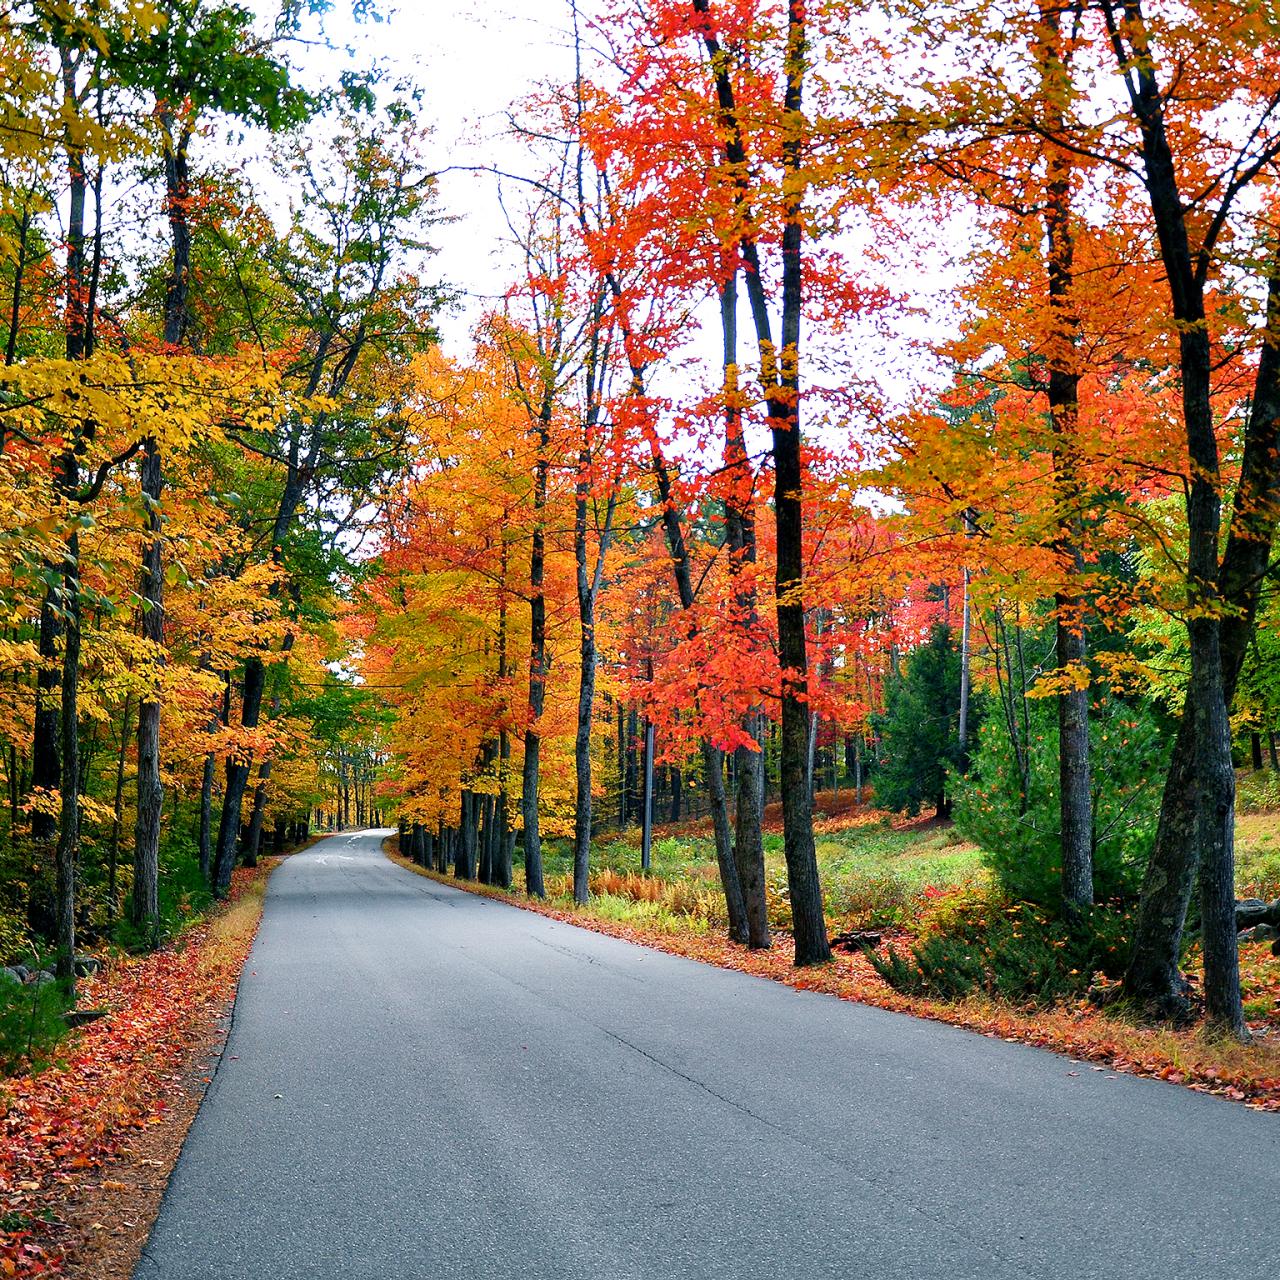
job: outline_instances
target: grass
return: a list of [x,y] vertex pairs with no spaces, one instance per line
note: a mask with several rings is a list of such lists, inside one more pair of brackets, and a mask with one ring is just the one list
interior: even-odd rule
[[[939,891],[988,882],[978,848],[962,840],[950,825],[923,820],[901,821],[865,808],[821,823],[816,845],[827,917],[835,928],[897,928],[909,924]],[[638,835],[618,836],[597,842],[592,849],[592,893],[631,900],[636,920],[660,920],[667,931],[679,926],[680,915],[702,924],[724,925],[725,913],[712,837],[689,824],[656,831],[649,876],[642,875]],[[786,930],[791,925],[782,834],[767,830],[764,839],[767,890],[773,927]],[[550,899],[563,902],[571,901],[572,854],[568,841],[548,840],[544,845],[544,867]],[[626,906],[612,903],[605,907],[616,919],[627,919]]]

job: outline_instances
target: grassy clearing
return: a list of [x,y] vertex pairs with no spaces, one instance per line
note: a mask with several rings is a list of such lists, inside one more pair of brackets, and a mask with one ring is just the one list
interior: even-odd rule
[[[827,916],[835,928],[899,928],[908,925],[938,893],[962,886],[980,887],[988,882],[977,847],[962,840],[950,825],[921,820],[897,821],[877,811],[863,809],[839,820],[826,818],[816,842]],[[642,877],[640,845],[634,834],[599,840],[592,848],[592,893],[632,901],[637,921],[660,920],[666,929],[679,927],[679,920],[666,920],[655,904],[677,918],[682,915],[699,924],[724,924],[725,914],[712,836],[687,824],[673,833],[659,829],[653,842],[651,875]],[[791,927],[782,834],[768,831],[764,837],[770,915],[775,928]],[[567,841],[548,841],[544,848],[548,894],[555,901],[571,900],[571,849]],[[616,919],[628,919],[624,904],[610,903],[605,908]]]

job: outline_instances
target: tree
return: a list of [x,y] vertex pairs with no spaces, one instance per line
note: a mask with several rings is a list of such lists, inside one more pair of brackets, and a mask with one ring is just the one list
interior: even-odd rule
[[[125,41],[114,53],[113,64],[125,85],[148,94],[158,128],[164,175],[164,204],[172,245],[163,303],[163,340],[170,349],[183,346],[190,327],[192,216],[195,195],[190,180],[190,146],[206,116],[216,112],[237,121],[274,130],[302,121],[311,103],[290,85],[285,65],[262,51],[246,10],[194,0],[171,0],[161,8],[159,26],[146,40]],[[138,800],[130,919],[141,929],[158,911],[158,862],[163,791],[160,774],[160,697],[147,695],[140,702],[138,724]],[[144,551],[141,590],[143,636],[160,652],[164,644],[162,497],[163,472],[158,440],[149,436],[143,443],[141,486],[153,539]]]
[[941,623],[933,625],[926,642],[907,655],[904,672],[885,681],[885,711],[876,723],[881,753],[875,783],[877,801],[884,807],[917,815],[925,803],[932,804],[938,819],[951,816],[951,773],[959,768],[961,755],[958,734],[960,675],[959,654],[951,628]]
[[[266,552],[277,564],[288,565],[288,543],[308,495],[324,510],[334,511],[340,525],[352,519],[373,476],[400,465],[400,420],[384,399],[391,371],[432,336],[425,313],[438,299],[441,291],[423,282],[415,269],[426,246],[420,237],[430,220],[434,178],[423,170],[417,154],[418,132],[408,103],[394,98],[379,117],[364,118],[362,110],[372,100],[370,88],[357,86],[337,107],[338,128],[323,155],[312,148],[305,132],[294,134],[280,154],[279,167],[301,186],[290,229],[284,240],[261,246],[290,309],[300,345],[289,375],[298,399],[270,433],[237,433],[241,446],[281,464],[284,475]],[[226,893],[234,863],[250,761],[229,758],[214,863],[214,890]],[[246,661],[240,721],[251,729],[259,723],[266,686],[266,661],[257,654]],[[247,322],[261,333],[250,296]]]

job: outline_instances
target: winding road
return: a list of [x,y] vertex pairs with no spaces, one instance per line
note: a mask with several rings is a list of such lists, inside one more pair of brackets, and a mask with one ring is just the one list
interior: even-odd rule
[[1233,1280],[1275,1275],[1280,1194],[1280,1119],[1163,1083],[1098,1072],[1063,1057],[671,957],[438,884],[391,864],[379,851],[385,831],[328,837],[273,873],[260,932],[244,973],[227,1047],[186,1142],[135,1280],[920,1280],[1002,1280],[1007,1277]]

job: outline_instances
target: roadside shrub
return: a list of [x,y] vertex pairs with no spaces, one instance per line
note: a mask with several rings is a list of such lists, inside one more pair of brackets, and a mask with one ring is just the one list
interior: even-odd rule
[[160,854],[159,883],[159,912],[155,919],[137,927],[124,916],[115,924],[114,941],[123,948],[133,952],[152,950],[169,940],[192,920],[208,910],[213,902],[211,890],[201,874],[197,856],[185,845],[162,847]]
[[837,918],[849,917],[861,928],[886,928],[895,926],[916,915],[923,900],[923,888],[916,878],[904,875],[890,868],[881,866],[866,869],[856,868],[844,870],[829,877],[824,896],[827,915]]
[[69,1005],[65,989],[59,982],[21,984],[8,980],[0,980],[0,1075],[12,1075],[22,1071],[36,1071],[53,1061],[59,1044],[69,1031],[63,1016]]
[[[957,829],[982,848],[984,860],[1009,898],[1055,908],[1060,904],[1061,852],[1056,704],[1051,697],[1028,701],[1030,734],[1025,782],[1004,724],[992,716],[982,727],[969,775],[955,781],[955,820]],[[1090,723],[1094,797],[1094,885],[1098,900],[1125,899],[1137,894],[1156,823],[1167,753],[1154,710],[1106,696],[1093,705]]]
[[884,957],[869,952],[867,956],[885,982],[904,993],[950,1001],[981,993],[1014,1003],[1041,1006],[1083,995],[1099,973],[1112,980],[1121,976],[1127,955],[1131,915],[1119,907],[1096,907],[1075,923],[1052,917],[1037,905],[1023,902],[1006,905],[974,898],[957,908],[946,930],[927,933],[904,955],[891,948]]

